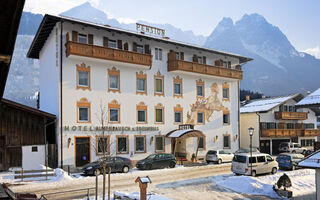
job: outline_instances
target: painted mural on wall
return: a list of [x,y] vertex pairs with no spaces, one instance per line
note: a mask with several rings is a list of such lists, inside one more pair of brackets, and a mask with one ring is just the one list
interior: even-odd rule
[[187,124],[196,124],[197,122],[197,113],[200,112],[204,112],[205,121],[209,122],[209,120],[215,110],[216,111],[227,110],[227,108],[223,106],[221,100],[218,98],[219,90],[217,83],[213,83],[210,89],[211,91],[210,95],[205,99],[198,99],[194,104],[190,105],[191,107],[191,112],[187,111]]

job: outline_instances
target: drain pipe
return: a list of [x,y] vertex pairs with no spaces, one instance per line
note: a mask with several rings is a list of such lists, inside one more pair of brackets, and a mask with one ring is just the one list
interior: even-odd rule
[[60,21],[60,56],[60,117],[59,115],[60,121],[60,160],[61,158],[60,163],[62,169],[63,167],[63,119],[62,115],[63,109],[62,92],[62,85],[63,87],[62,81],[63,83],[62,74],[62,69],[63,55],[62,50],[63,52],[63,21]]

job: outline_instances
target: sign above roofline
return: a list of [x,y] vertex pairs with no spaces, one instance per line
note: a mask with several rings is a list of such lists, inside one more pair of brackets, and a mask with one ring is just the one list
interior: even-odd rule
[[142,32],[144,33],[146,32],[152,34],[158,35],[164,37],[165,35],[165,30],[163,29],[158,28],[142,24],[138,23],[136,23],[136,29],[138,32]]

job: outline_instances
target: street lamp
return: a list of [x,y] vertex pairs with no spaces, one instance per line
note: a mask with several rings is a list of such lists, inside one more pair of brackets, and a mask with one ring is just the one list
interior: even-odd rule
[[[252,177],[252,160],[253,162],[252,155],[252,138],[254,130],[254,128],[250,127],[249,129],[248,127],[250,139],[250,160],[249,158],[250,166],[250,171]],[[251,158],[251,163],[250,161]]]

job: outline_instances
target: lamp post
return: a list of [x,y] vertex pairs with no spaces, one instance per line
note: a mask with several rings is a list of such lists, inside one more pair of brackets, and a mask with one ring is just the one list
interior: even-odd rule
[[[250,142],[250,160],[249,158],[250,166],[250,173],[252,177],[252,138],[254,130],[255,129],[251,127],[247,130],[249,130]],[[250,161],[251,158],[251,163]]]

